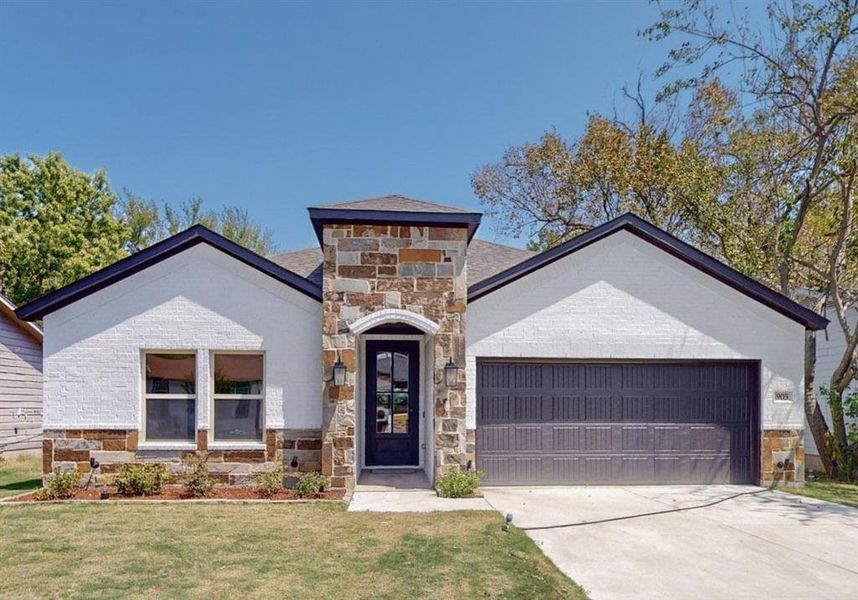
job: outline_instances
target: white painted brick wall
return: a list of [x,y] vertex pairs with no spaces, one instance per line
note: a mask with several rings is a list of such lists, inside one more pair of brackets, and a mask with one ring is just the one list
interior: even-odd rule
[[44,322],[44,428],[49,429],[84,428],[139,428],[141,424],[141,351],[145,349],[179,349],[197,351],[198,428],[209,428],[209,363],[212,350],[260,350],[265,352],[265,427],[317,428],[321,426],[320,356],[321,352],[321,304],[203,243],[47,316]]
[[[467,400],[467,427],[476,427],[476,357],[521,357],[587,359],[753,359],[761,361],[762,422],[765,429],[803,428],[803,326],[760,304],[627,232],[619,232],[469,304],[466,338]],[[793,391],[792,403],[774,403],[772,392],[785,389]]]

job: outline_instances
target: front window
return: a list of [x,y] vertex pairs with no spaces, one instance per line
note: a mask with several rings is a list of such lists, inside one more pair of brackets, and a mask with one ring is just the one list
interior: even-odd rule
[[191,353],[146,353],[145,359],[145,435],[148,441],[171,441],[192,442],[195,438],[196,408],[196,356]]
[[263,356],[259,354],[224,354],[214,355],[214,441],[250,441],[261,442],[263,438]]

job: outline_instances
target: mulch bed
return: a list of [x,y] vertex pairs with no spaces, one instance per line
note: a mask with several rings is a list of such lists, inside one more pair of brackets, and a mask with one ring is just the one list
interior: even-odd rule
[[[290,500],[341,500],[344,496],[344,490],[328,491],[323,492],[314,498],[296,498],[290,490],[284,490],[270,497],[263,497],[252,487],[216,486],[212,494],[202,499],[209,500],[273,500],[277,501]],[[160,493],[149,496],[123,496],[118,493],[115,487],[110,486],[106,488],[109,495],[107,501],[116,500],[197,500],[201,499],[190,495],[180,486],[168,485],[163,487]],[[101,500],[102,486],[85,489],[80,489],[75,492],[74,500]],[[15,501],[26,502],[39,502],[35,497],[35,492],[15,498]]]

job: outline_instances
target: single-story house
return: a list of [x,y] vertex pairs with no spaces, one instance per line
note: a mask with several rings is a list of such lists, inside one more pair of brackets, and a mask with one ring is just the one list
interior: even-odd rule
[[475,239],[481,214],[397,195],[308,208],[319,247],[264,258],[198,225],[17,310],[22,319],[44,319],[46,466],[87,468],[91,456],[108,472],[122,462],[162,461],[179,471],[183,453],[208,449],[211,469],[226,483],[247,484],[258,471],[277,466],[328,473],[335,488],[351,489],[363,469],[423,469],[431,481],[451,465],[483,470],[486,484],[737,483],[803,480],[803,349],[805,329],[824,329],[828,320],[628,213],[539,255]]
[[8,457],[24,453],[38,453],[42,447],[42,330],[36,325],[21,319],[15,314],[16,306],[0,292],[0,456]]

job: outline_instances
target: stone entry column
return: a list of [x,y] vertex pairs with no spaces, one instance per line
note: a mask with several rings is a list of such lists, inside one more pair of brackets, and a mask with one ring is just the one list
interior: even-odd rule
[[[427,318],[440,326],[434,337],[434,365],[433,398],[425,398],[426,418],[434,418],[435,475],[453,464],[465,465],[473,456],[468,451],[465,424],[465,349],[466,271],[467,229],[463,227],[444,227],[381,225],[325,224],[323,228],[323,329],[322,334],[323,398],[322,472],[331,476],[332,487],[350,489],[355,485],[356,449],[356,391],[356,337],[349,328],[352,323],[379,310],[393,308],[406,310]],[[449,389],[444,382],[443,369],[450,357],[460,367],[457,384]],[[347,367],[346,385],[333,386],[332,367],[339,357]]]

